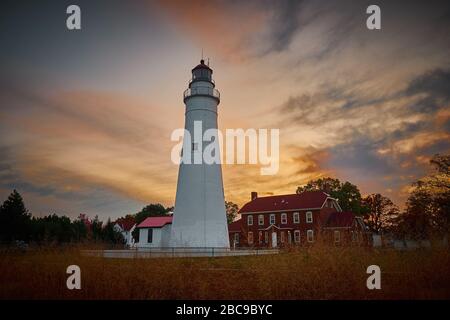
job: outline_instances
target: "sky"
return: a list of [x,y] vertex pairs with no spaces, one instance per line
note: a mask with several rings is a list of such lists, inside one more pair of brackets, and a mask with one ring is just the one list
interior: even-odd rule
[[[187,88],[192,68],[199,63],[202,53],[209,61],[221,100],[218,119],[220,129],[253,128],[280,129],[279,173],[262,177],[259,165],[222,165],[225,197],[241,206],[250,200],[250,191],[257,191],[260,196],[291,193],[311,179],[330,176],[356,184],[363,195],[380,192],[402,207],[412,183],[430,171],[429,160],[435,153],[448,153],[450,147],[450,3],[446,1],[376,1],[381,10],[381,30],[368,30],[366,25],[368,1],[269,1],[261,0],[239,1],[19,1],[3,1],[0,13],[0,202],[15,188],[21,193],[29,210],[37,217],[53,213],[74,218],[81,213],[106,219],[137,212],[148,203],[174,204],[178,169],[169,156],[174,143],[170,138],[173,130],[184,127],[183,91]],[[68,30],[66,8],[75,3],[81,8],[81,30]]]

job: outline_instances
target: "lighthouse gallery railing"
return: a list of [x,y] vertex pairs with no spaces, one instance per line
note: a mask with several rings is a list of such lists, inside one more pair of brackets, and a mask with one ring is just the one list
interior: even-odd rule
[[184,100],[192,96],[210,96],[219,100],[220,100],[220,93],[217,89],[208,87],[196,87],[192,88],[188,88],[186,91],[185,89],[183,96]]

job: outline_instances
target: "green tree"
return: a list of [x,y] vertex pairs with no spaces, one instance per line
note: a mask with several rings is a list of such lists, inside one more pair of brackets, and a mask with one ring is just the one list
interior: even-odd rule
[[430,164],[435,169],[433,173],[419,180],[413,184],[413,189],[408,198],[405,211],[401,216],[399,220],[399,232],[414,238],[427,238],[434,234],[441,236],[448,237],[450,230],[450,155],[441,155],[437,154],[431,159]]
[[365,221],[367,226],[374,232],[378,234],[386,230],[392,226],[395,220],[399,214],[399,209],[389,198],[384,196],[380,194],[370,194],[362,199],[362,204],[367,210],[364,216]]
[[15,188],[9,196],[4,202],[0,208],[0,240],[3,241],[24,240],[28,240],[29,236],[30,224],[30,219],[31,215],[26,208],[22,198]]
[[71,226],[72,230],[72,235],[73,239],[75,242],[79,242],[87,239],[88,231],[88,230],[85,223],[81,219],[77,219],[73,221]]
[[239,209],[238,205],[232,202],[225,201],[225,205],[227,220],[228,224],[232,223],[235,219],[239,210]]
[[343,211],[350,211],[357,215],[365,214],[367,210],[362,204],[362,198],[359,190],[357,186],[347,181],[343,183],[338,179],[326,177],[327,178],[321,178],[314,180],[309,181],[306,185],[298,187],[296,192],[299,194],[305,191],[312,191],[321,190],[329,194],[333,197],[337,199],[339,204]]
[[102,237],[103,241],[115,244],[122,244],[126,241],[125,240],[120,232],[117,232],[114,228],[114,223],[108,218],[107,222],[104,227],[102,231]]
[[95,216],[95,217],[92,221],[91,229],[92,233],[92,237],[94,241],[98,241],[102,239],[102,228],[103,222],[98,219],[98,216]]

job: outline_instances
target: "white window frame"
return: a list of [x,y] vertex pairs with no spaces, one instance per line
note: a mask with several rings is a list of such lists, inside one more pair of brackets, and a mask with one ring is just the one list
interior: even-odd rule
[[[301,234],[300,230],[295,230],[294,233],[294,242],[296,243],[300,243],[301,241]],[[297,240],[297,236],[298,234],[298,238]]]
[[307,211],[306,214],[306,223],[313,223],[313,215],[312,211]]
[[334,233],[334,242],[336,243],[340,243],[341,238],[340,236],[340,232],[339,230],[335,230]]
[[[277,223],[276,222],[276,218],[275,214],[270,214],[270,225]],[[272,219],[273,217],[273,221],[272,223]]]
[[264,234],[265,240],[265,244],[268,244],[269,242],[269,235],[268,231],[265,231],[265,236]]
[[287,213],[282,213],[281,216],[281,224],[287,224]]
[[263,236],[262,231],[259,231],[258,236],[258,243],[261,244],[263,243]]
[[250,231],[248,233],[248,244],[250,244],[248,245],[253,244],[254,240],[253,237],[253,233],[254,232]]
[[264,225],[264,214],[263,216],[262,214],[258,216],[258,223],[260,226]]
[[307,231],[307,242],[311,243],[314,242],[314,230],[310,230],[312,229],[308,230]]
[[299,224],[300,222],[300,213],[298,212],[294,212],[293,215],[293,223],[295,224]]
[[253,217],[252,215],[248,215],[247,218],[247,224],[248,226],[252,226],[253,224]]

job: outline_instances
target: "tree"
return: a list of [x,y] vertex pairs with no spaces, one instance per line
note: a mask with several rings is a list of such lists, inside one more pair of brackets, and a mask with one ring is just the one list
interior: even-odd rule
[[97,241],[102,239],[102,229],[103,222],[98,219],[98,216],[95,216],[95,217],[92,221],[91,229],[92,233],[92,237],[94,241]]
[[239,209],[238,205],[232,202],[225,201],[225,205],[227,220],[228,224],[232,223],[235,219],[239,210]]
[[5,201],[0,208],[0,241],[27,240],[29,234],[30,220],[31,215],[28,211],[25,206],[22,198],[20,194],[14,189],[13,191]]
[[77,219],[72,222],[72,228],[73,240],[78,242],[86,239],[87,238],[88,230],[88,229],[84,221],[80,219]]
[[361,203],[362,200],[360,192],[356,185],[349,182],[341,183],[340,179],[335,179],[327,177],[314,180],[310,180],[306,185],[297,187],[297,194],[301,193],[305,191],[312,191],[321,190],[329,194],[333,197],[337,199],[339,204],[343,211],[350,211],[357,215],[363,215],[367,210]]
[[398,207],[388,198],[380,194],[371,194],[362,199],[362,204],[366,209],[367,211],[364,216],[364,219],[368,227],[374,232],[378,234],[383,231],[392,226],[396,217],[398,217],[399,211]]
[[436,154],[430,161],[431,166],[435,169],[433,173],[419,180],[413,184],[413,190],[409,196],[406,205],[406,210],[399,221],[399,230],[404,233],[416,238],[427,238],[433,234],[447,237],[450,231],[450,155],[442,155]]
[[108,242],[115,244],[122,244],[126,241],[125,240],[120,232],[116,231],[114,228],[114,222],[113,224],[109,218],[108,218],[107,222],[104,227],[102,231],[102,237],[103,241]]

